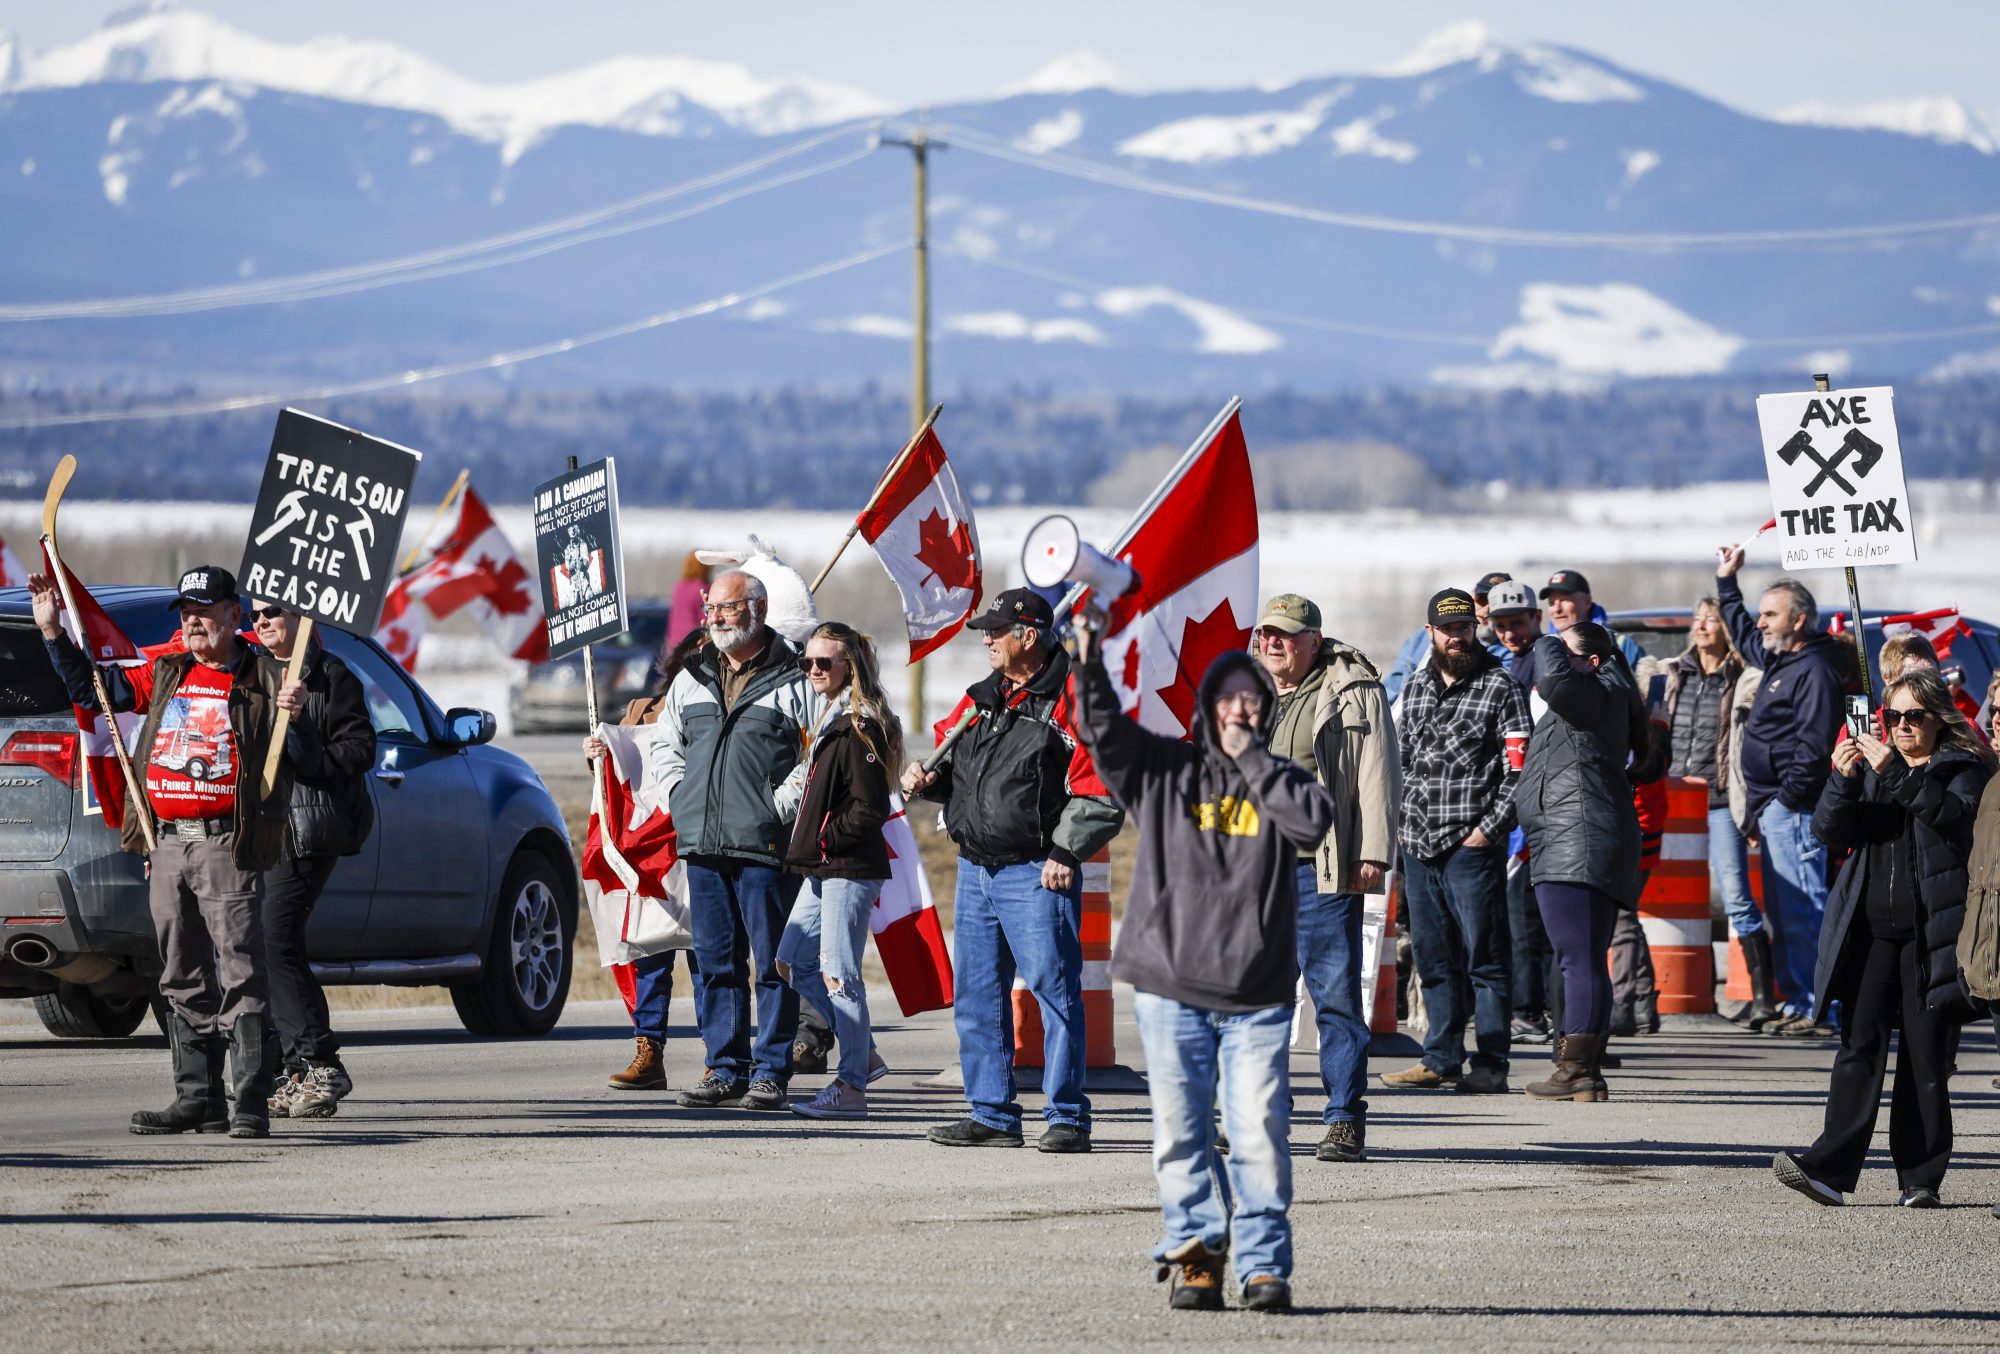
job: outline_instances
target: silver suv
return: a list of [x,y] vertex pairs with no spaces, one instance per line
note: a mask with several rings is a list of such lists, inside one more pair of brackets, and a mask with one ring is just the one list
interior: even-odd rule
[[[322,627],[320,637],[362,682],[379,743],[370,781],[377,826],[360,853],[341,859],[310,919],[307,942],[315,971],[326,984],[445,985],[467,1030],[480,1035],[541,1035],[554,1026],[567,998],[573,965],[580,882],[564,821],[541,779],[519,756],[490,746],[495,718],[477,709],[444,711],[375,643]],[[74,715],[32,620],[25,590],[0,589],[0,997],[32,997],[45,1027],[61,1037],[123,1037],[137,1030],[155,993],[159,967],[141,858],[123,851],[90,795]],[[96,598],[138,645],[158,644],[171,636],[170,589],[104,586]]]

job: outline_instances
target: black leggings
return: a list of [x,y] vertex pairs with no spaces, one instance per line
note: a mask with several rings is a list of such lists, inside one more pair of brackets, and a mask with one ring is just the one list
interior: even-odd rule
[[1562,1034],[1598,1034],[1610,1028],[1611,991],[1606,959],[1618,908],[1611,896],[1584,884],[1553,882],[1535,885],[1537,905],[1562,977],[1563,995]]
[[301,858],[287,853],[280,863],[264,875],[263,916],[271,1012],[280,1038],[285,1067],[301,1071],[309,1064],[338,1063],[338,1042],[331,1031],[329,1011],[323,990],[310,968],[305,935],[311,911],[337,862],[332,856]]

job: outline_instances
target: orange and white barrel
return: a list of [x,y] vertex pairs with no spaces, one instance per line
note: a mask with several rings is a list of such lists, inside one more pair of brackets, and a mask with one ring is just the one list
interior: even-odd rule
[[1668,815],[1662,839],[1661,859],[1649,878],[1638,909],[1654,966],[1661,1014],[1713,1014],[1714,960],[1712,947],[1711,892],[1707,844],[1707,786],[1672,777],[1667,783]]
[[1375,944],[1376,964],[1371,1000],[1369,992],[1364,991],[1364,1014],[1371,1034],[1396,1034],[1398,1027],[1397,1002],[1397,923],[1401,893],[1401,871],[1393,871],[1389,874],[1384,896],[1364,895],[1364,956],[1369,952],[1370,927],[1379,907],[1381,918],[1378,939]]
[[[1105,1068],[1116,1066],[1114,1005],[1109,970],[1112,936],[1110,896],[1110,860],[1108,846],[1082,864],[1081,899],[1082,996],[1086,1026],[1086,1067]],[[1016,1067],[1043,1067],[1044,1063],[1044,1033],[1038,1001],[1017,975],[1011,995]]]

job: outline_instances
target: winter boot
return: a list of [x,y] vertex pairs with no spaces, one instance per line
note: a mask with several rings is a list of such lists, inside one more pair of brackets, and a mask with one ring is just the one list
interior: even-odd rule
[[166,1024],[171,1052],[175,1099],[166,1110],[135,1112],[130,1121],[133,1134],[176,1134],[190,1132],[225,1133],[229,1126],[229,1111],[224,1097],[223,1076],[224,1043],[219,1037],[198,1034],[178,1012],[169,1014]]
[[662,1041],[639,1033],[636,1037],[636,1050],[631,1062],[624,1070],[611,1074],[608,1080],[609,1088],[624,1090],[667,1090],[667,1082],[662,1055]]
[[1771,938],[1767,929],[1740,937],[1752,990],[1752,1001],[1748,1010],[1739,1019],[1739,1023],[1754,1031],[1760,1031],[1780,1016],[1775,1000]]
[[1637,998],[1635,1006],[1635,1022],[1639,1035],[1655,1035],[1661,1032],[1662,1025],[1658,1007],[1658,993],[1654,992]]
[[1615,1001],[1612,1010],[1609,1031],[1612,1036],[1628,1038],[1635,1036],[1639,1032],[1633,1003],[1626,1001]]
[[270,1019],[262,1013],[243,1013],[238,1015],[229,1036],[234,1065],[235,1104],[228,1131],[231,1138],[263,1138],[269,1135],[268,1101],[273,1089],[277,1068],[276,1041],[270,1038]]
[[1608,1093],[1597,1071],[1597,1063],[1605,1036],[1601,1034],[1565,1034],[1559,1038],[1560,1056],[1555,1072],[1546,1080],[1529,1084],[1525,1089],[1530,1097],[1543,1100],[1566,1100],[1586,1103],[1608,1099]]

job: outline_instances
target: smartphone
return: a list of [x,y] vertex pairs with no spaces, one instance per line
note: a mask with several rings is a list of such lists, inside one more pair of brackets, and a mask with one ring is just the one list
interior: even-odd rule
[[1872,724],[1870,705],[1868,698],[1860,695],[1849,695],[1847,699],[1846,723],[1851,736],[1857,739],[1865,735],[1876,736]]

